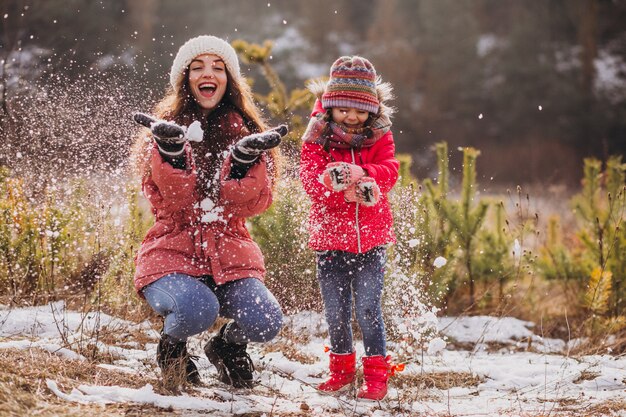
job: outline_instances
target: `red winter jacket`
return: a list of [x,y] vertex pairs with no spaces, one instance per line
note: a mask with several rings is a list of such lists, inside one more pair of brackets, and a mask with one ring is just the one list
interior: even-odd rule
[[[308,228],[310,234],[309,247],[316,251],[329,250],[338,250],[356,253],[364,253],[377,246],[395,242],[392,213],[387,195],[397,181],[399,162],[394,158],[395,148],[392,132],[390,130],[370,147],[363,147],[360,151],[354,148],[348,149],[331,148],[328,153],[321,145],[313,143],[303,143],[300,165],[300,178],[304,188],[312,202],[309,218]],[[331,192],[318,179],[329,163],[335,161],[342,161],[357,164],[367,171],[367,175],[374,178],[381,191],[381,198],[377,204],[369,207],[356,203],[349,203],[344,200],[343,192]],[[318,101],[311,116],[324,111]]]
[[[167,274],[177,272],[193,276],[212,275],[218,285],[241,278],[254,277],[262,280],[265,273],[264,260],[259,247],[251,238],[245,226],[245,218],[259,214],[268,208],[272,202],[271,185],[268,176],[265,156],[249,170],[245,178],[238,180],[227,179],[231,165],[229,156],[224,163],[221,174],[219,199],[214,208],[208,201],[201,202],[196,189],[197,174],[193,165],[186,170],[176,169],[162,159],[155,145],[151,155],[151,173],[143,182],[143,190],[151,205],[156,222],[146,235],[136,258],[136,270],[134,282],[137,291]],[[191,161],[191,153],[188,148],[187,160]]]

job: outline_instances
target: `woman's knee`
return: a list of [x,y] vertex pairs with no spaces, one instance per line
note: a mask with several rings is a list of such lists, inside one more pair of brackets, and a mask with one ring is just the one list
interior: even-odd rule
[[216,296],[207,287],[203,286],[204,288],[199,287],[197,292],[185,302],[178,303],[178,309],[177,313],[180,323],[184,325],[192,334],[196,334],[206,330],[216,321],[219,313],[219,303]]
[[256,314],[246,315],[247,317],[246,323],[239,323],[244,330],[248,339],[253,342],[266,342],[271,340],[277,336],[283,324],[283,314],[278,303],[271,303],[265,306],[261,311],[257,311]]
[[283,323],[283,313],[278,302],[261,281],[255,278],[246,278],[234,282],[225,288],[229,291],[222,294],[222,315],[234,319],[244,334],[246,339],[252,342],[265,342],[271,340],[279,333]]
[[219,306],[217,306],[217,302],[215,299],[215,305],[211,304],[207,305],[201,309],[195,309],[189,306],[186,306],[178,311],[179,324],[183,327],[190,336],[203,332],[210,328],[216,320],[218,316]]
[[249,338],[255,342],[266,342],[271,340],[275,338],[278,334],[283,324],[283,317],[281,312],[279,315],[274,315],[258,325],[256,334]]
[[[197,334],[209,328],[215,321],[219,313],[219,301],[213,292],[205,285],[193,277],[182,275],[167,276],[161,282],[157,281],[151,292],[158,295],[159,303],[167,306],[161,305],[159,313],[166,317],[166,323],[170,323],[170,332],[181,338]],[[145,298],[156,298],[152,293]]]

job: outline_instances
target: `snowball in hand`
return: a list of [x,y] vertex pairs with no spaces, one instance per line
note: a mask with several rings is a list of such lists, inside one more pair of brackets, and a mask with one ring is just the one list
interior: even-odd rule
[[179,142],[189,141],[196,142],[202,142],[204,133],[201,127],[201,123],[197,121],[192,122],[188,127],[180,126],[174,122],[158,119],[146,113],[137,112],[133,114],[133,120],[139,124],[150,129],[155,136],[161,139],[170,139],[170,141]]
[[203,139],[203,133],[204,133],[201,127],[201,123],[200,122],[196,120],[188,126],[185,136],[187,140],[194,142],[201,142]]

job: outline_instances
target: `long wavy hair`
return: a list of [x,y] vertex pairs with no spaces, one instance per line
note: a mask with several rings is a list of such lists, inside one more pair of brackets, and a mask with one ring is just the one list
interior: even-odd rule
[[[203,125],[206,117],[202,115],[201,109],[191,91],[189,84],[189,68],[187,68],[183,77],[180,77],[175,87],[169,87],[164,98],[156,104],[152,113],[158,118],[175,122],[186,127],[195,120],[201,121]],[[267,129],[267,124],[263,118],[260,110],[254,101],[250,87],[243,77],[232,77],[227,68],[227,85],[225,93],[219,105],[229,104],[236,108],[241,114],[247,129],[252,133],[260,132]],[[131,162],[136,174],[144,178],[150,174],[150,153],[153,146],[148,129],[142,128],[135,140],[131,152]],[[268,168],[272,184],[275,185],[279,172],[280,153],[277,147],[269,152]]]

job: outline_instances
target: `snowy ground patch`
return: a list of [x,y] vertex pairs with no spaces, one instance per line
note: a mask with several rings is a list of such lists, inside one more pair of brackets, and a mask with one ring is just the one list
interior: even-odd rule
[[[286,330],[270,344],[250,346],[251,355],[257,367],[259,384],[252,390],[236,390],[217,382],[215,371],[201,352],[208,335],[192,339],[189,344],[191,352],[199,356],[198,365],[205,386],[175,395],[159,394],[149,382],[139,388],[78,383],[70,389],[61,387],[54,378],[48,378],[44,384],[50,392],[71,404],[110,404],[117,403],[148,404],[158,407],[179,410],[186,415],[209,415],[223,416],[236,414],[329,416],[366,415],[379,417],[396,416],[498,416],[541,415],[566,416],[589,415],[593,407],[608,401],[626,404],[626,358],[610,355],[569,357],[556,348],[560,344],[534,335],[535,324],[511,318],[477,317],[439,318],[440,339],[433,338],[432,348],[408,361],[404,372],[392,378],[388,397],[380,402],[356,401],[355,388],[339,396],[320,393],[314,389],[326,373],[328,359],[323,348],[326,327],[322,315],[314,312],[304,312],[285,319]],[[13,309],[0,306],[0,349],[44,349],[70,359],[80,357],[66,341],[86,340],[100,326],[115,326],[127,335],[141,333],[155,343],[146,343],[144,348],[135,348],[132,340],[106,345],[100,342],[99,348],[116,354],[112,364],[93,364],[114,371],[153,376],[158,375],[154,359],[158,335],[147,323],[135,324],[102,314],[92,316],[66,310],[61,302],[35,308]],[[474,346],[467,350],[452,350],[449,344],[444,348],[444,339]],[[542,350],[520,351],[518,344],[529,340],[536,346],[549,346]],[[492,351],[482,348],[491,342],[513,347]],[[452,380],[454,375],[466,375],[471,383],[455,384]],[[358,356],[363,354],[361,341],[356,343]],[[613,411],[611,415],[626,416],[623,411]],[[389,342],[389,350],[393,356],[394,342]]]
[[577,343],[577,340],[567,341],[542,337],[534,333],[535,329],[534,323],[509,317],[473,316],[471,317],[444,317],[439,319],[439,331],[454,341],[474,346],[474,350],[485,350],[490,343],[519,347],[532,347],[537,351],[549,353],[566,353],[568,346]]

